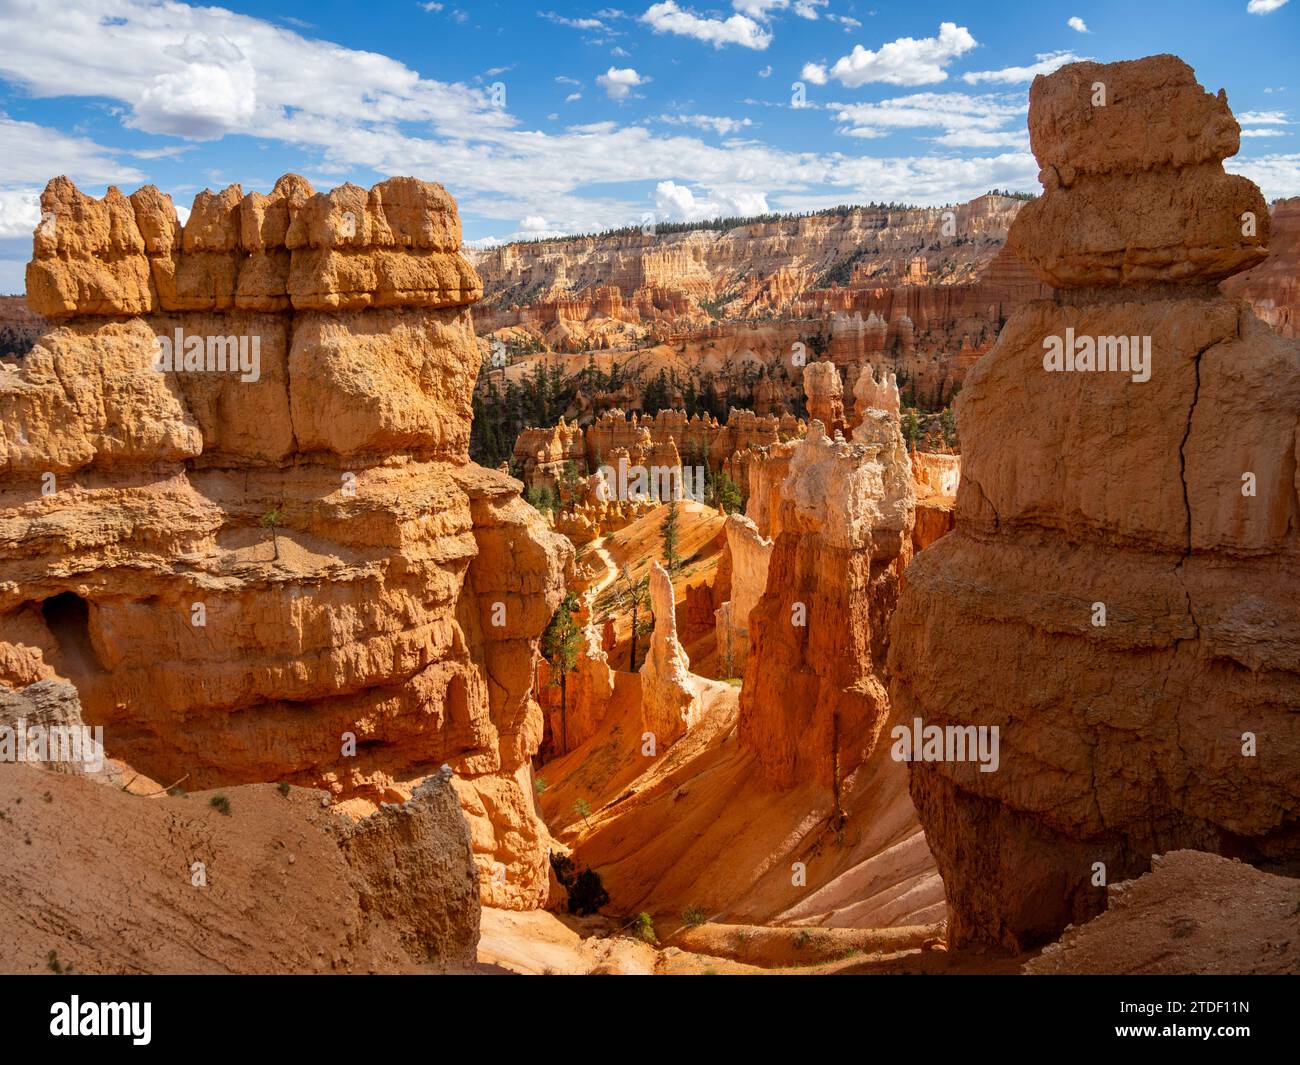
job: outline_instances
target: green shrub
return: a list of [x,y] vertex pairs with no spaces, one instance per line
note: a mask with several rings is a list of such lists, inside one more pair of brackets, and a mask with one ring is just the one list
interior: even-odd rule
[[659,942],[657,938],[652,918],[647,912],[642,911],[631,921],[631,930],[636,937],[653,946],[658,946]]
[[689,927],[697,927],[704,924],[708,921],[707,913],[701,908],[697,906],[693,906],[684,910],[681,916],[682,921]]

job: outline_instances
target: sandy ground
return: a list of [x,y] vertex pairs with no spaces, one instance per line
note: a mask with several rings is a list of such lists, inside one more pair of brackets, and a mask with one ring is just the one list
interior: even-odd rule
[[1120,974],[1300,974],[1300,880],[1272,875],[1246,864],[1203,852],[1185,850],[1171,852],[1155,860],[1153,872],[1108,888],[1108,910],[1081,927],[1069,929],[1058,943],[1050,945],[1024,968],[1029,974]]
[[[182,796],[130,794],[110,785],[23,765],[0,763],[0,972],[46,973],[58,968],[83,973],[248,973],[413,972],[419,969],[400,945],[399,929],[367,912],[360,903],[364,885],[343,854],[330,823],[337,816],[322,806],[323,793],[295,787],[285,796],[272,784],[249,785]],[[228,802],[229,815],[210,804],[219,794]],[[202,862],[203,883],[195,883],[196,862]]]

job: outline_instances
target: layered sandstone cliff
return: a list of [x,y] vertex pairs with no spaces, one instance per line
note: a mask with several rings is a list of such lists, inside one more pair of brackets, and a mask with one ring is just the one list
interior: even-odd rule
[[1032,84],[1029,124],[1046,194],[1020,212],[1008,244],[1060,290],[1019,310],[969,376],[956,408],[963,455],[955,530],[918,555],[890,628],[891,694],[900,718],[947,730],[997,729],[1001,757],[993,772],[947,748],[911,765],[911,791],[946,886],[950,941],[1028,947],[1103,909],[1107,884],[1142,873],[1154,852],[1190,847],[1262,862],[1295,860],[1300,802],[1300,532],[1296,451],[1300,395],[1300,349],[1265,326],[1243,301],[1219,295],[1217,281],[1264,258],[1269,219],[1258,189],[1220,166],[1238,147],[1239,133],[1223,95],[1204,94],[1189,67],[1170,55],[1133,62],[1071,65]]
[[970,282],[998,252],[1023,200],[989,194],[947,209],[869,206],[715,229],[702,228],[680,232],[647,231],[527,242],[467,253],[484,279],[487,309],[482,325],[489,330],[522,323],[580,322],[599,316],[631,323],[694,317],[709,320],[698,304],[707,300],[728,316],[757,316],[784,311],[807,290],[822,285],[960,284]]
[[572,548],[545,528],[511,479],[468,463],[470,401],[478,360],[469,309],[481,290],[473,268],[459,255],[460,227],[454,202],[442,187],[404,178],[317,194],[302,177],[286,176],[268,197],[232,188],[200,194],[184,227],[169,199],[151,187],[94,201],[61,178],[47,186],[28,279],[28,303],[53,323],[22,362],[0,376],[0,680],[14,688],[57,676],[76,684],[86,721],[104,726],[107,750],[158,780],[191,788],[279,780],[326,788],[338,799],[403,799],[414,781],[449,762],[470,819],[486,902],[535,906],[547,893],[546,839],[532,811],[529,759],[541,740],[541,716],[530,694],[535,643],[558,600]]

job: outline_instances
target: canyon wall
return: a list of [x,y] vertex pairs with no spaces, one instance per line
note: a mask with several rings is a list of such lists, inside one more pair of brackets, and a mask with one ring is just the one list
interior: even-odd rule
[[[851,390],[859,365],[867,358],[900,374],[911,397],[925,406],[944,406],[977,358],[989,350],[1004,320],[1021,302],[1047,294],[1041,282],[1004,250],[1005,235],[1024,200],[992,194],[949,208],[857,208],[717,230],[623,234],[509,245],[472,255],[484,274],[485,300],[475,318],[479,332],[532,350],[539,343],[559,352],[621,354],[632,365],[647,363],[651,377],[663,359],[645,357],[647,343],[679,349],[667,369],[717,376],[717,355],[728,352],[775,369],[802,342],[810,360],[825,352],[844,371]],[[795,394],[802,361],[758,382],[752,404],[761,413],[781,413]]]
[[1028,948],[1103,910],[1107,884],[1144,873],[1153,853],[1188,847],[1266,864],[1295,861],[1300,812],[1300,532],[1297,467],[1300,347],[1275,335],[1242,300],[1220,296],[1215,283],[1264,259],[1269,230],[1267,208],[1253,183],[1224,173],[1220,161],[1238,151],[1239,131],[1223,94],[1209,95],[1175,56],[1131,62],[1069,65],[1032,83],[1029,124],[1046,194],[1019,213],[1008,246],[1058,291],[1015,312],[991,352],[972,369],[955,408],[963,450],[955,530],[919,554],[909,569],[890,633],[891,696],[899,719],[943,728],[949,738],[996,728],[1001,756],[993,772],[947,749],[910,763],[910,790],[946,886],[950,942]]
[[1023,200],[989,194],[950,208],[858,207],[809,216],[750,223],[726,229],[636,232],[520,243],[466,253],[484,279],[485,305],[481,327],[488,331],[528,320],[530,310],[538,323],[566,318],[575,322],[599,315],[632,322],[674,318],[686,313],[688,299],[703,322],[710,318],[697,307],[700,299],[712,299],[727,316],[752,316],[784,310],[790,301],[820,283],[895,285],[904,283],[955,284],[971,281],[998,251]]
[[286,175],[269,195],[201,192],[184,227],[169,199],[151,187],[89,199],[63,177],[48,184],[28,272],[28,303],[52,323],[31,352],[0,376],[0,681],[14,688],[56,677],[75,683],[86,722],[104,726],[107,751],[160,781],[192,788],[281,780],[327,789],[338,800],[397,801],[409,796],[413,782],[449,763],[469,820],[485,901],[519,907],[538,905],[548,890],[545,832],[533,814],[529,759],[542,739],[541,715],[530,695],[535,644],[560,597],[573,550],[518,497],[518,482],[469,463],[470,400],[479,359],[468,307],[481,293],[475,272],[461,256],[457,207],[442,187],[404,178],[317,194],[303,178]]

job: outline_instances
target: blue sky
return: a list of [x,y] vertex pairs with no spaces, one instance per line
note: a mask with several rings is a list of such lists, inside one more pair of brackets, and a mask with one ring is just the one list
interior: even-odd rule
[[1110,61],[1169,51],[1186,58],[1208,89],[1225,88],[1247,135],[1229,168],[1256,179],[1268,198],[1300,194],[1300,0],[1178,0],[1171,2],[848,0],[646,0],[626,6],[487,0],[433,3],[248,2],[206,7],[139,0],[0,0],[0,292],[21,291],[39,191],[49,177],[64,172],[90,193],[153,182],[185,208],[203,187],[268,191],[280,173],[301,172],[321,190],[350,180],[365,187],[396,173],[443,182],[460,202],[467,240],[488,241],[641,223],[770,210],[793,211],[875,199],[944,204],[996,187],[1035,190],[1037,170],[1024,131],[1027,87],[1033,75],[1076,57]]

